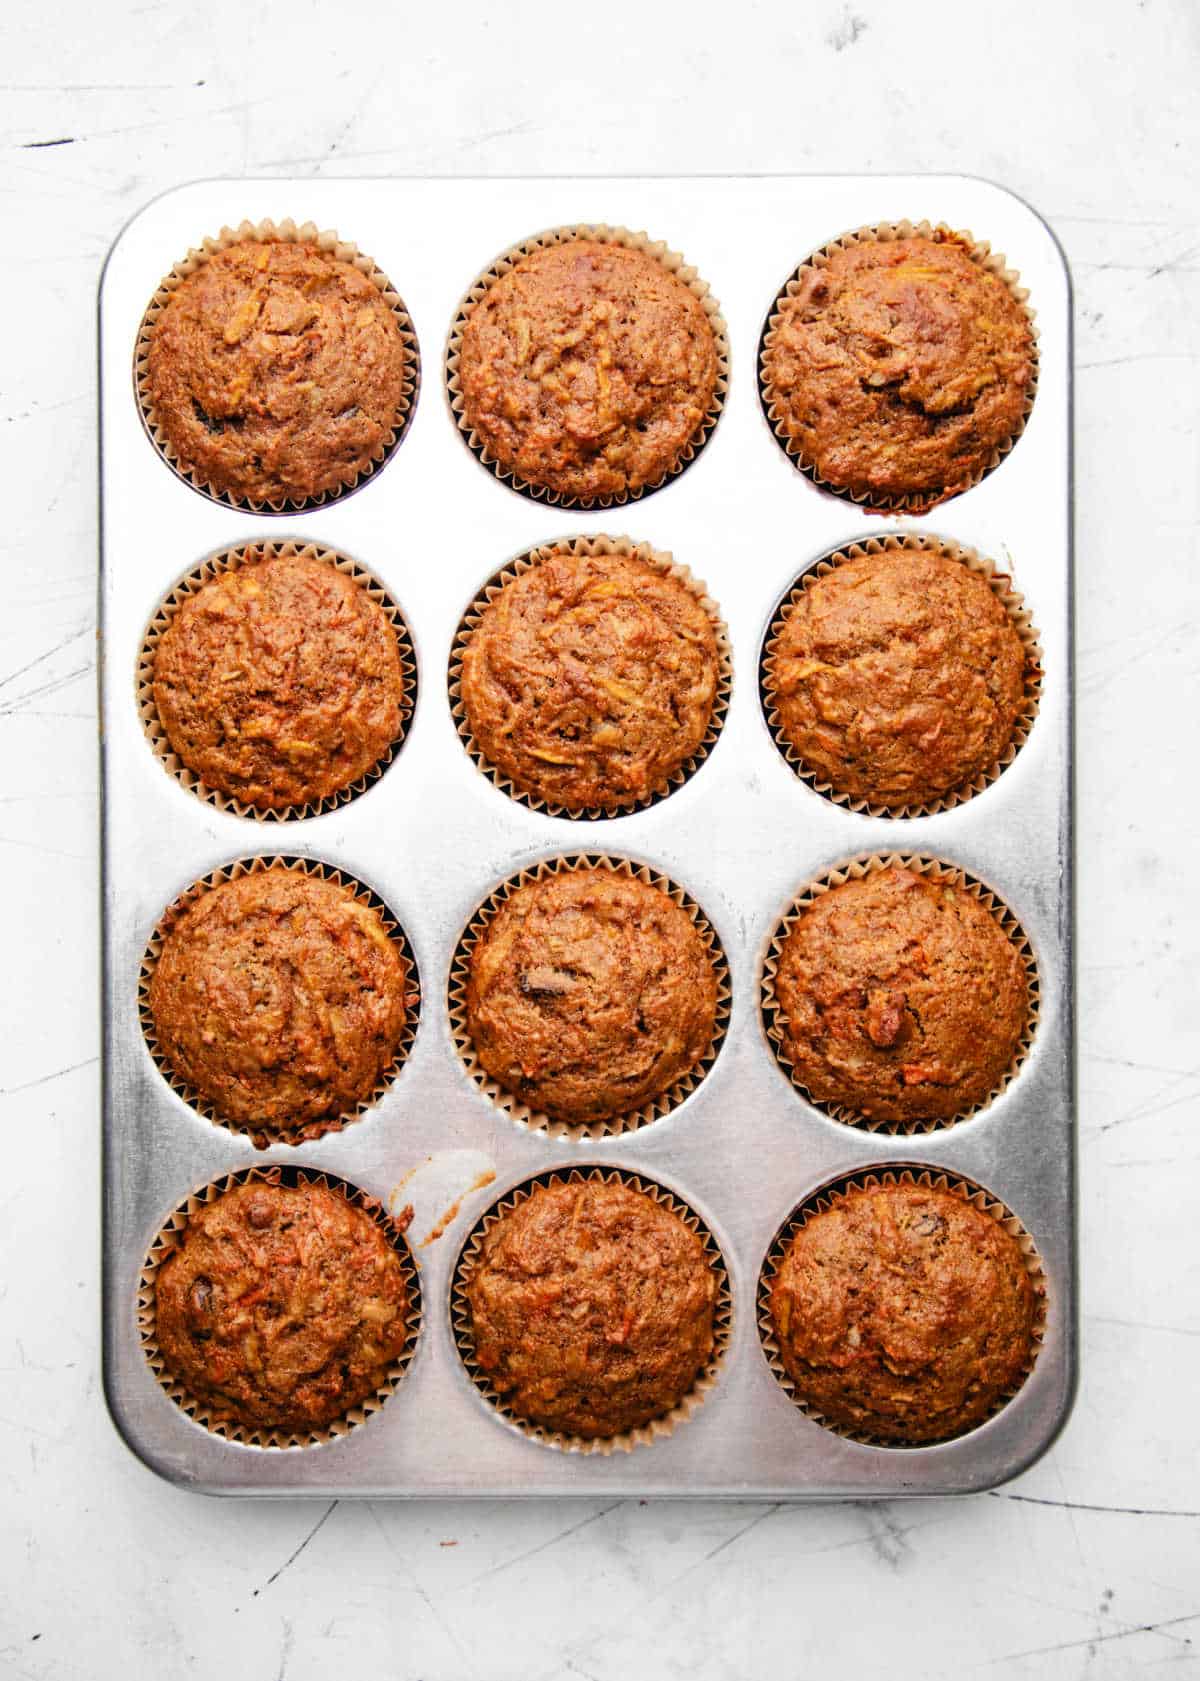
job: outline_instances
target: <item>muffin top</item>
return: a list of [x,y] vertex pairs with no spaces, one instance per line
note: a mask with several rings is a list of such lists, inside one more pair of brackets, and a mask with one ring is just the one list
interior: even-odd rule
[[174,288],[150,334],[145,386],[153,414],[184,467],[213,489],[257,501],[304,500],[348,486],[379,454],[397,422],[404,387],[406,351],[395,314],[375,284],[356,267],[309,242],[245,240],[212,254]]
[[782,1014],[784,1048],[797,1078],[816,1101],[846,1109],[867,1120],[904,1126],[950,1121],[982,1105],[1013,1064],[1029,1019],[1028,978],[1020,952],[991,912],[970,889],[898,867],[880,867],[822,893],[799,916],[781,946],[774,991]]
[[336,1116],[367,1100],[396,1053],[410,1005],[408,964],[375,910],[339,883],[280,866],[232,879],[206,890],[180,915],[165,938],[149,983],[148,1001],[160,1053],[173,1073],[210,1103],[221,1118],[255,1130],[292,1135],[320,1118]]
[[464,1289],[470,1309],[477,1363],[517,1416],[571,1436],[607,1437],[639,1427],[667,1413],[690,1391],[713,1350],[713,1310],[718,1286],[701,1240],[676,1213],[631,1186],[594,1179],[541,1185],[488,1229]]
[[178,1245],[155,1272],[155,1337],[168,1371],[189,1394],[219,1417],[255,1429],[277,1429],[300,1433],[322,1429],[378,1390],[406,1344],[410,1300],[400,1257],[368,1214],[325,1186],[303,1180],[293,1186],[250,1181],[235,1185],[191,1215]]
[[485,609],[466,646],[462,662],[461,701],[472,736],[483,757],[520,790],[570,810],[634,803],[663,788],[677,769],[693,756],[708,730],[718,685],[719,655],[713,623],[694,592],[663,569],[640,557],[556,551],[505,585]]
[[468,1029],[481,1065],[500,1085],[532,1108],[569,1124],[586,1124],[632,1111],[663,1093],[697,1064],[711,1046],[716,1019],[717,983],[710,954],[693,919],[662,890],[610,868],[566,869],[522,884],[499,907],[472,951],[467,996]]
[[811,773],[845,796],[886,805],[907,805],[938,799],[994,767],[1010,745],[1025,695],[1026,653],[1011,619],[985,580],[948,553],[897,546],[844,561],[800,591],[787,609],[768,669],[767,686],[784,735]]
[[975,259],[966,240],[943,229],[930,236],[863,240],[831,251],[827,264],[802,268],[794,296],[783,297],[763,354],[763,379],[780,428],[802,458],[831,486],[871,500],[915,497],[925,508],[970,484],[988,468],[995,452],[1020,432],[1035,368],[1033,337],[1028,318],[1007,283]]
[[960,1194],[909,1183],[849,1187],[799,1227],[779,1267],[771,1288],[771,1308],[783,1365],[802,1398],[835,1426],[895,1443],[931,1442],[960,1434],[981,1423],[1018,1384],[1032,1359],[1035,1293],[1019,1244],[1002,1225]]
[[181,602],[156,646],[152,688],[158,715],[174,753],[208,786],[263,811],[321,801],[353,784],[376,764],[399,734],[405,683],[396,636],[382,605],[328,560],[287,553],[244,562],[211,578]]
[[623,497],[658,483],[674,467],[703,424],[715,394],[719,363],[713,328],[699,297],[654,255],[617,244],[579,238],[535,250],[521,258],[470,307],[461,336],[459,375],[465,421],[501,469],[568,498]]

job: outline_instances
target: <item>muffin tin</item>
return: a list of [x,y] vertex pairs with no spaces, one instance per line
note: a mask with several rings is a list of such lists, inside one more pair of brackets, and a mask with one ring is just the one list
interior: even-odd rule
[[[1060,250],[1040,218],[1003,189],[959,176],[198,182],[155,200],[118,238],[101,282],[101,696],[104,790],[104,1362],[107,1402],[126,1442],[151,1468],[184,1487],[255,1494],[721,1496],[778,1500],[969,1492],[1003,1482],[1045,1451],[1069,1413],[1075,1377],[1074,1104],[1072,1021],[1070,291]],[[251,515],[208,500],[170,470],[143,431],[132,386],[133,347],[146,303],[173,262],[221,226],[289,215],[335,229],[371,253],[402,292],[421,344],[423,387],[404,442],[354,493],[307,513]],[[844,230],[903,216],[941,221],[991,242],[1028,286],[1041,338],[1038,400],[1018,445],[979,485],[919,518],[879,518],[818,489],[788,461],[761,411],[754,368],[763,322],[781,285],[805,255]],[[238,1169],[276,1161],[329,1172],[381,1199],[436,1180],[408,1232],[420,1273],[424,1325],[408,1372],[377,1414],[317,1447],[265,1448],[229,1441],[192,1420],[161,1388],[140,1347],[137,1281],[158,1231],[188,1195]],[[445,340],[464,290],[492,257],[538,230],[586,221],[644,229],[692,263],[713,289],[729,328],[732,368],[725,409],[696,461],[656,492],[609,510],[563,510],[514,494],[474,459],[453,422],[442,370]],[[769,1368],[756,1315],[760,1271],[775,1236],[801,1202],[850,1173],[901,1166],[964,1178],[1007,1205],[1036,1243],[1047,1283],[1045,1338],[1031,1377],[1002,1412],[963,1438],[927,1448],[883,1448],[837,1436],[799,1411]],[[554,537],[628,535],[671,554],[707,585],[731,632],[734,692],[723,729],[693,776],[655,805],[586,823],[537,811],[503,793],[469,758],[452,717],[447,678],[454,632],[478,591],[510,559]],[[1013,575],[1040,633],[1044,672],[1037,720],[1011,766],[972,800],[934,815],[892,820],[840,807],[796,776],[769,733],[757,681],[764,637],[798,574],[834,550],[889,531],[929,532],[971,546]],[[338,868],[378,894],[406,929],[422,979],[422,1016],[409,1056],[377,1105],[342,1132],[266,1150],[193,1109],[154,1064],[138,1015],[139,968],[161,913],[199,878],[253,856],[285,854]],[[689,1419],[628,1451],[580,1454],[538,1441],[502,1420],[473,1383],[456,1348],[449,1292],[460,1250],[488,1206],[531,1176],[588,1164],[658,1183],[696,1210],[725,1257],[733,1306],[728,1347],[713,1386]],[[703,909],[729,959],[730,1027],[711,1069],[680,1106],[634,1131],[590,1140],[555,1137],[522,1124],[471,1081],[453,1042],[447,992],[454,952],[477,907],[506,879],[546,858],[585,852],[627,858],[677,882]],[[991,886],[1019,920],[1037,956],[1041,1009],[1031,1048],[1017,1075],[980,1114],[910,1137],[846,1126],[808,1105],[775,1060],[760,1009],[762,967],[778,919],[808,882],[859,856],[900,852],[943,858]],[[421,678],[414,716],[392,763],[355,798],[306,819],[267,823],[207,803],[170,774],[147,740],[139,710],[137,672],[145,631],[165,593],[211,555],[242,542],[289,540],[335,548],[374,574],[405,616]]]

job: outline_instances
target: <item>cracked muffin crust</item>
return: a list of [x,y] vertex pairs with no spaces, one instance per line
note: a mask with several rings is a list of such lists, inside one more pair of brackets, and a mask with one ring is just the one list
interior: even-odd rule
[[718,1284],[700,1238],[676,1213],[630,1185],[593,1179],[540,1185],[488,1229],[465,1287],[474,1337],[474,1359],[517,1417],[565,1434],[589,1438],[614,1436],[666,1415],[690,1391],[714,1349],[713,1316]]
[[289,498],[300,502],[348,487],[380,452],[399,420],[404,390],[407,352],[396,315],[378,287],[361,270],[311,242],[248,239],[213,253],[173,289],[149,336],[145,389],[154,417],[184,466],[215,491],[266,503]]
[[155,1341],[170,1374],[190,1396],[219,1418],[254,1429],[277,1429],[302,1434],[321,1430],[380,1389],[406,1344],[410,1311],[409,1294],[400,1257],[371,1217],[340,1194],[313,1181],[275,1185],[253,1180],[232,1186],[191,1215],[176,1248],[155,1273]]
[[698,296],[653,254],[621,245],[582,238],[535,249],[522,257],[470,306],[461,334],[457,369],[465,424],[500,468],[533,485],[572,499],[623,498],[659,483],[678,463],[712,408],[718,377],[718,355],[713,326]]
[[248,553],[240,564],[218,573],[181,601],[156,646],[153,669],[153,702],[173,752],[205,785],[252,807],[267,811],[320,802],[352,785],[376,765],[399,735],[406,686],[396,634],[383,607],[331,561],[310,555],[284,553],[257,558]]
[[763,388],[776,428],[828,486],[883,505],[905,498],[910,512],[928,508],[975,481],[1022,428],[1036,367],[1032,324],[1007,282],[977,261],[967,240],[945,229],[893,239],[867,238],[830,250],[827,264],[802,267],[794,287],[777,302],[778,320],[766,337],[762,362]]
[[665,1092],[699,1063],[711,1046],[715,1030],[718,989],[712,960],[697,926],[687,912],[659,888],[607,867],[562,870],[521,884],[501,905],[472,949],[466,993],[467,1028],[480,1064],[510,1094],[553,1120],[580,1125],[630,1113]]
[[1013,1066],[1029,1022],[1029,981],[1022,955],[990,910],[969,888],[896,866],[880,866],[828,889],[802,910],[781,945],[774,984],[785,1052],[797,1080],[814,1099],[871,1122],[911,1127],[949,1122],[981,1106]]
[[1005,1227],[960,1193],[902,1182],[846,1188],[800,1225],[778,1267],[769,1297],[782,1363],[801,1399],[836,1427],[899,1445],[938,1441],[964,1433],[984,1421],[1019,1384],[1033,1361],[1035,1292],[1021,1247]]
[[177,1078],[209,1102],[220,1118],[264,1134],[295,1138],[307,1125],[348,1112],[367,1100],[392,1062],[415,1000],[406,960],[375,909],[339,883],[279,865],[209,887],[181,913],[165,937],[149,983],[147,1000],[160,1055]]
[[504,586],[485,608],[462,653],[461,698],[466,722],[481,755],[519,790],[572,811],[637,802],[664,788],[674,773],[694,755],[709,728],[719,681],[720,658],[714,624],[692,588],[640,555],[592,554],[565,549],[550,553]]
[[782,732],[809,771],[844,796],[885,806],[937,801],[995,767],[1010,746],[1026,695],[1027,655],[1013,621],[984,578],[953,555],[929,549],[897,546],[844,560],[797,592],[787,608],[768,663],[766,687]]

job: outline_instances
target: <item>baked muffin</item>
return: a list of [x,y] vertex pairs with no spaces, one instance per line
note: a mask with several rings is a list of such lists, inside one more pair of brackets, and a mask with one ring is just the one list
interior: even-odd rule
[[836,1428],[897,1444],[931,1442],[962,1434],[984,1421],[1019,1384],[1032,1362],[1036,1294],[1019,1244],[1002,1225],[960,1194],[907,1182],[850,1187],[804,1221],[787,1248],[771,1286],[770,1305],[782,1363],[800,1398]]
[[482,1068],[513,1096],[556,1121],[581,1125],[622,1115],[654,1100],[694,1068],[711,1046],[716,1022],[717,980],[707,946],[691,916],[661,889],[608,867],[561,870],[523,883],[498,908],[472,950],[466,999],[468,1030]]
[[150,332],[143,391],[154,421],[187,471],[206,487],[259,503],[307,500],[348,487],[382,453],[399,421],[405,394],[407,352],[397,315],[371,278],[311,241],[261,240],[250,238],[214,253],[175,286]]
[[189,1395],[219,1418],[250,1428],[304,1433],[322,1430],[378,1390],[405,1347],[411,1310],[402,1261],[380,1228],[364,1210],[323,1185],[303,1179],[294,1185],[250,1181],[233,1185],[190,1217],[178,1245],[155,1272],[155,1340],[168,1372]]
[[720,657],[714,625],[695,593],[681,580],[639,554],[595,554],[562,547],[507,583],[485,608],[464,649],[460,690],[464,719],[481,755],[520,791],[571,811],[637,803],[666,787],[672,775],[696,753],[711,721],[720,675]]
[[800,914],[782,943],[774,986],[785,1052],[797,1079],[815,1100],[872,1122],[911,1129],[951,1121],[981,1106],[1015,1063],[1029,1019],[1029,982],[1023,957],[991,911],[969,888],[900,867],[879,867],[823,892]]
[[782,734],[811,774],[843,796],[894,808],[936,802],[994,768],[1010,747],[1025,700],[1027,657],[1016,627],[985,579],[949,552],[899,545],[844,560],[795,594],[768,660],[766,689]]
[[240,565],[217,573],[181,602],[158,641],[153,660],[153,698],[159,719],[174,754],[208,787],[264,812],[320,802],[351,786],[373,768],[399,735],[407,688],[396,635],[383,606],[329,560],[297,553],[268,554],[248,549]]
[[700,298],[653,254],[622,245],[581,238],[532,250],[493,283],[468,310],[459,345],[458,371],[463,423],[502,471],[566,499],[625,498],[663,481],[699,436],[716,397],[718,354],[713,326]]
[[718,1285],[700,1238],[673,1212],[642,1191],[597,1177],[582,1182],[541,1184],[488,1229],[465,1285],[477,1364],[516,1416],[562,1434],[588,1438],[609,1437],[638,1428],[668,1413],[690,1391],[714,1349],[713,1314]]
[[409,966],[375,910],[337,882],[280,866],[237,877],[204,891],[178,918],[166,936],[149,982],[147,1002],[160,1055],[171,1073],[210,1104],[220,1118],[253,1130],[290,1136],[322,1118],[339,1116],[366,1101],[393,1060],[417,995],[410,991]]
[[946,229],[894,239],[866,239],[832,249],[826,264],[801,268],[793,291],[777,303],[778,321],[767,333],[762,360],[763,390],[777,433],[828,486],[874,503],[906,499],[911,512],[928,507],[975,482],[1022,429],[1037,364],[1030,320],[1008,284],[974,257],[969,241]]

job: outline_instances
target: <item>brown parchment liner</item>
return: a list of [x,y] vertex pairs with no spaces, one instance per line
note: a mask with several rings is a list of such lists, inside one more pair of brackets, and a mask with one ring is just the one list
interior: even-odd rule
[[[482,271],[459,302],[452,320],[445,353],[445,379],[450,406],[461,435],[474,455],[503,485],[531,499],[568,509],[591,510],[623,505],[655,491],[687,468],[706,444],[722,412],[729,384],[730,354],[728,332],[719,304],[695,269],[662,241],[652,241],[647,234],[604,224],[577,224],[558,227],[533,235],[506,250]],[[471,310],[494,283],[526,257],[539,249],[576,240],[588,240],[619,245],[651,255],[688,287],[701,302],[713,330],[717,360],[717,378],[709,410],[677,458],[656,481],[620,495],[580,497],[532,483],[496,460],[466,420],[459,378],[459,362],[463,329]]]
[[[1015,587],[1011,576],[974,550],[947,539],[920,534],[891,534],[855,542],[828,555],[803,572],[775,612],[763,645],[759,668],[760,698],[770,733],[779,751],[801,780],[833,803],[864,814],[881,817],[916,817],[946,811],[961,805],[992,784],[1011,763],[1028,738],[1038,711],[1042,687],[1043,669],[1041,642],[1022,594]],[[789,615],[805,591],[845,562],[893,550],[936,552],[959,562],[984,580],[1006,613],[1025,650],[1024,697],[1007,747],[991,766],[937,798],[880,803],[844,793],[811,769],[786,734],[775,701],[775,665],[779,639]]]
[[[764,1258],[758,1281],[756,1306],[761,1345],[771,1373],[801,1413],[835,1435],[875,1447],[904,1451],[936,1446],[972,1433],[998,1415],[1021,1390],[1034,1368],[1045,1338],[1047,1317],[1047,1287],[1043,1264],[1031,1235],[1012,1211],[978,1184],[945,1170],[897,1165],[853,1172],[817,1191],[801,1203],[776,1234]],[[810,1216],[825,1211],[846,1191],[858,1188],[873,1189],[904,1184],[948,1192],[967,1200],[1003,1227],[1016,1242],[1023,1257],[1034,1290],[1034,1313],[1029,1360],[1017,1383],[998,1398],[989,1414],[968,1429],[933,1441],[909,1443],[882,1439],[867,1431],[859,1432],[831,1420],[803,1398],[783,1363],[771,1306],[771,1291],[778,1271],[794,1238]]]
[[[1030,940],[1013,912],[996,893],[967,871],[936,857],[895,852],[858,857],[815,878],[797,895],[771,935],[762,972],[760,1006],[764,1028],[776,1058],[798,1092],[817,1110],[844,1124],[869,1131],[897,1135],[911,1135],[945,1130],[992,1106],[1016,1076],[1029,1053],[1037,1028],[1040,1009],[1040,984],[1036,960]],[[1026,1025],[1009,1068],[982,1101],[948,1119],[933,1118],[906,1122],[889,1122],[868,1118],[847,1105],[819,1102],[802,1082],[786,1050],[786,1016],[775,995],[775,979],[783,945],[798,919],[820,896],[847,881],[862,879],[872,871],[892,867],[903,868],[972,893],[987,909],[1019,953],[1025,968],[1028,988],[1028,1012]]]
[[[572,1453],[607,1456],[667,1438],[694,1414],[717,1382],[732,1338],[733,1302],[727,1264],[713,1232],[691,1206],[661,1184],[646,1177],[616,1168],[586,1166],[544,1171],[513,1187],[480,1216],[460,1250],[450,1282],[450,1318],[455,1344],[467,1375],[496,1414],[510,1427],[542,1445]],[[665,1415],[635,1429],[608,1437],[587,1437],[556,1432],[517,1413],[475,1361],[472,1317],[465,1287],[479,1258],[486,1233],[541,1187],[557,1184],[580,1184],[594,1180],[609,1184],[619,1183],[646,1195],[681,1219],[701,1240],[717,1286],[713,1309],[713,1348],[692,1387]]]
[[[760,400],[772,432],[788,457],[818,488],[859,505],[867,512],[921,514],[974,486],[998,466],[1023,433],[1036,398],[1039,370],[1038,332],[1035,311],[1028,305],[1029,290],[1021,284],[1018,272],[1007,265],[1005,258],[966,230],[953,230],[943,223],[934,226],[925,219],[915,224],[906,219],[893,223],[884,222],[844,233],[815,251],[799,265],[776,296],[761,332],[757,362],[757,377]],[[780,305],[798,293],[801,275],[808,269],[825,267],[835,251],[862,242],[900,240],[914,235],[931,238],[940,232],[966,244],[974,261],[1004,281],[1030,325],[1032,373],[1021,420],[1013,434],[994,450],[987,462],[970,476],[935,491],[912,492],[904,495],[874,495],[867,491],[856,491],[826,481],[786,431],[786,414],[777,405],[766,373],[765,358],[781,320]]]
[[[451,649],[448,682],[452,713],[461,740],[477,769],[508,797],[542,814],[584,821],[610,818],[653,806],[688,781],[712,751],[724,724],[732,692],[732,655],[727,630],[718,606],[702,583],[670,554],[621,535],[554,539],[515,556],[481,588],[460,620]],[[694,753],[647,793],[590,807],[567,807],[518,786],[489,761],[472,733],[460,690],[464,654],[487,608],[510,584],[556,554],[591,556],[615,555],[644,562],[686,587],[704,608],[716,636],[718,664],[716,688],[708,727]]]
[[[164,596],[147,626],[137,662],[136,686],[139,717],[154,754],[176,781],[206,803],[237,816],[263,822],[300,820],[333,810],[357,797],[382,776],[404,743],[417,700],[417,664],[411,636],[399,606],[373,573],[341,552],[316,544],[290,540],[241,543],[213,554],[186,575]],[[207,784],[177,756],[163,727],[154,696],[154,669],[159,643],[183,604],[215,578],[244,566],[283,556],[315,559],[329,564],[357,585],[384,611],[396,639],[403,683],[398,733],[377,761],[358,779],[322,799],[268,808],[255,807]]]
[[[575,853],[552,857],[530,865],[496,887],[472,914],[455,947],[450,966],[447,1001],[452,1039],[467,1073],[484,1094],[517,1124],[557,1139],[592,1140],[621,1135],[650,1124],[680,1106],[702,1082],[718,1056],[729,1028],[731,991],[728,962],[721,941],[698,903],[679,885],[645,865],[626,858],[599,853]],[[526,1104],[491,1077],[477,1057],[468,1023],[467,994],[472,952],[500,908],[519,887],[561,872],[593,868],[611,870],[662,890],[688,914],[704,942],[716,976],[717,994],[713,1036],[706,1052],[695,1065],[656,1098],[635,1109],[600,1120],[577,1123],[556,1120]]]
[[[192,248],[159,283],[140,324],[134,349],[133,378],[139,413],[150,440],[176,476],[199,493],[225,506],[260,514],[280,514],[302,512],[345,497],[374,475],[390,458],[404,438],[412,419],[420,384],[420,354],[415,329],[402,298],[376,263],[332,230],[320,231],[312,221],[298,225],[290,217],[277,224],[268,219],[256,224],[244,220],[235,230],[224,226],[215,238],[204,237],[199,248]],[[326,254],[357,269],[371,281],[389,305],[403,344],[404,368],[400,397],[390,433],[381,441],[373,457],[339,487],[304,498],[287,497],[277,500],[260,500],[221,489],[180,458],[155,412],[148,386],[148,358],[153,332],[167,304],[179,285],[218,252],[247,241],[315,244]]]
[[[189,1195],[167,1218],[145,1258],[139,1276],[136,1311],[141,1346],[156,1379],[169,1397],[195,1422],[226,1441],[264,1449],[317,1446],[343,1436],[379,1411],[397,1388],[412,1361],[422,1329],[422,1300],[418,1273],[406,1237],[377,1200],[341,1178],[319,1170],[282,1164],[234,1170]],[[156,1276],[158,1268],[179,1246],[191,1217],[236,1185],[253,1180],[269,1184],[308,1182],[327,1188],[369,1215],[400,1259],[408,1297],[405,1345],[377,1390],[324,1429],[302,1434],[278,1429],[252,1428],[219,1413],[195,1398],[171,1374],[157,1342],[156,1307]]]
[[[194,1110],[210,1122],[247,1138],[260,1150],[275,1144],[300,1145],[341,1130],[375,1108],[403,1068],[413,1044],[419,1023],[421,996],[417,962],[406,933],[381,897],[347,872],[315,859],[281,854],[239,859],[195,881],[165,910],[155,927],[141,963],[138,979],[138,1013],[149,1054],[169,1086]],[[376,912],[400,956],[405,992],[405,1022],[394,1056],[370,1093],[352,1108],[333,1116],[318,1117],[293,1128],[260,1128],[226,1117],[205,1097],[185,1082],[174,1070],[159,1045],[149,999],[150,984],[165,941],[184,912],[206,892],[223,883],[276,867],[280,867],[335,883]]]

